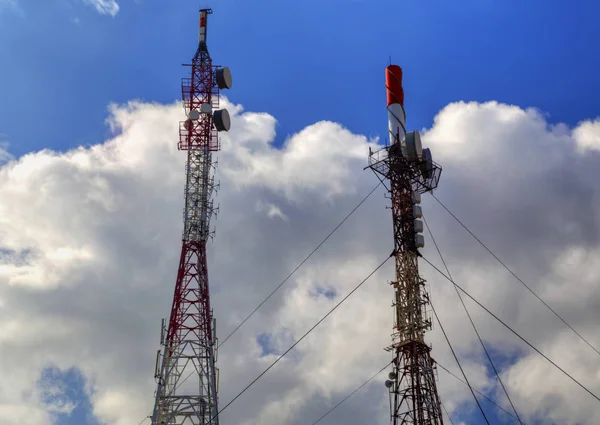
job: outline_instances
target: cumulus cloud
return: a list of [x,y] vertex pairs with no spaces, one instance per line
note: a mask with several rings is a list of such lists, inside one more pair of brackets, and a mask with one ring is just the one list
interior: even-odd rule
[[[109,425],[137,424],[151,410],[155,385],[152,379],[161,318],[169,312],[180,246],[185,156],[172,141],[183,113],[180,106],[132,102],[111,106],[108,121],[113,135],[103,143],[62,153],[46,150],[5,160],[0,167],[0,301],[0,418],[3,424],[50,425],[53,411],[67,412],[72,406],[60,397],[61,388],[39,381],[48,367],[81,370],[96,418]],[[600,294],[597,278],[598,226],[600,190],[595,182],[600,159],[594,151],[580,149],[599,137],[592,120],[570,129],[563,125],[549,125],[540,112],[491,102],[450,104],[439,113],[422,139],[445,169],[437,196],[593,343],[600,346],[597,328]],[[268,114],[252,112],[224,101],[232,116],[232,131],[223,136],[217,174],[221,181],[216,240],[209,247],[209,270],[218,334],[222,340],[374,186],[378,179],[364,168],[369,149],[378,142],[352,133],[339,124],[323,120],[289,137],[281,148],[274,147],[276,118]],[[392,322],[391,291],[392,267],[388,264],[285,358],[223,413],[223,421],[250,425],[282,422],[301,425],[319,418],[329,407],[391,360],[383,348],[388,345]],[[219,349],[220,401],[223,406],[389,255],[392,247],[391,220],[381,188],[257,314]],[[424,211],[456,280],[593,391],[600,392],[598,356],[569,332],[480,248],[430,197],[423,198]],[[599,410],[594,400],[467,301],[484,338],[503,359],[502,375],[516,405],[524,418],[591,425]],[[503,400],[450,285],[423,264],[437,310],[474,386]],[[388,399],[382,375],[327,419],[351,424],[387,422]],[[458,414],[472,403],[464,386],[440,370],[439,390],[445,406]],[[427,337],[440,364],[457,370],[437,325]],[[429,239],[423,255],[439,264]],[[48,406],[47,394],[58,396],[58,402]]]
[[573,136],[579,149],[583,151],[590,150],[600,151],[600,118],[595,120],[582,122],[573,132]]
[[101,14],[108,15],[114,17],[120,11],[120,7],[116,0],[83,0],[88,4],[92,6]]

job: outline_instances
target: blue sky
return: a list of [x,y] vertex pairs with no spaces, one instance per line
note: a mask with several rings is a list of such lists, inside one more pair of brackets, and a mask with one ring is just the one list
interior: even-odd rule
[[[278,144],[289,135],[319,120],[332,120],[347,126],[352,132],[383,137],[386,125],[384,70],[390,59],[404,68],[407,116],[410,128],[430,127],[437,112],[450,102],[496,100],[525,107],[535,107],[549,114],[549,121],[572,124],[600,115],[597,42],[600,38],[600,3],[594,1],[510,0],[428,0],[306,0],[299,2],[280,0],[216,0],[208,4],[216,13],[210,17],[208,44],[216,63],[231,67],[235,87],[227,93],[233,102],[242,104],[248,110],[269,112],[279,120]],[[0,6],[0,140],[10,143],[10,151],[17,156],[45,148],[62,150],[103,141],[109,132],[105,122],[108,103],[138,99],[169,103],[179,98],[180,82],[186,71],[180,65],[189,61],[196,48],[198,2],[183,0],[120,0],[120,12],[114,17],[102,15],[82,0],[15,0],[16,7]],[[82,403],[71,418],[59,417],[59,425],[88,424],[80,377],[72,371],[59,378],[66,382],[70,397]]]
[[[600,9],[593,1],[568,2],[543,0],[515,1],[468,0],[452,2],[445,1],[339,0],[293,2],[269,0],[252,1],[221,0],[210,3],[215,12],[210,21],[209,45],[216,62],[232,67],[235,85],[229,96],[250,110],[270,112],[279,120],[278,139],[322,118],[341,122],[354,132],[381,136],[386,123],[383,84],[383,68],[391,58],[405,68],[406,105],[411,128],[429,127],[436,112],[450,102],[460,100],[496,100],[526,107],[534,106],[549,114],[551,122],[575,123],[598,114],[594,95],[600,90],[600,81],[595,77],[598,59],[593,50],[600,31],[594,20]],[[119,12],[114,18],[100,14],[80,0],[18,0],[19,12],[5,8],[0,13],[0,48],[1,74],[0,131],[16,156],[45,147],[60,149],[102,141],[108,131],[104,123],[107,104],[138,98],[148,101],[169,102],[179,97],[179,80],[185,73],[180,64],[188,61],[196,46],[197,2],[153,0],[121,0]]]
[[91,414],[91,408],[90,401],[85,392],[85,379],[79,370],[74,368],[64,371],[54,367],[48,367],[42,374],[39,383],[40,387],[45,389],[42,393],[42,398],[44,402],[51,406],[64,406],[70,404],[74,407],[69,413],[60,411],[53,414],[55,420],[58,425],[100,425]]

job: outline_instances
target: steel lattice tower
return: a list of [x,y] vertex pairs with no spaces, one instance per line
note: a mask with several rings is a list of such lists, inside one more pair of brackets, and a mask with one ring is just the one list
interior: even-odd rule
[[390,416],[392,425],[442,425],[443,421],[440,402],[436,386],[435,364],[430,355],[431,347],[424,342],[424,333],[431,328],[431,321],[428,316],[429,295],[423,278],[419,276],[418,261],[418,248],[423,247],[423,223],[421,219],[420,195],[437,187],[442,168],[432,161],[429,149],[422,149],[419,132],[415,131],[407,133],[405,126],[404,93],[402,87],[402,69],[396,65],[386,67],[386,81],[390,145],[376,152],[370,152],[369,166],[384,183],[389,182],[389,190],[391,197],[394,237],[395,268],[396,280],[392,283],[395,293],[393,305],[395,309],[394,329],[391,346],[385,349],[393,353],[393,369],[386,383],[390,393]]
[[232,87],[230,69],[214,67],[206,45],[207,16],[213,12],[209,9],[202,9],[200,13],[199,44],[191,65],[191,77],[182,79],[182,100],[188,119],[180,123],[179,149],[187,151],[184,221],[181,254],[170,317],[167,325],[164,320],[161,327],[161,343],[164,348],[157,353],[155,375],[157,386],[155,404],[152,416],[152,425],[190,424],[197,425],[218,424],[218,403],[217,399],[218,373],[216,362],[217,341],[209,291],[206,251],[207,240],[212,235],[209,227],[211,216],[216,213],[211,196],[215,188],[213,173],[215,166],[211,154],[219,148],[218,131],[228,131],[230,124],[229,115],[225,109],[219,110],[219,89]]

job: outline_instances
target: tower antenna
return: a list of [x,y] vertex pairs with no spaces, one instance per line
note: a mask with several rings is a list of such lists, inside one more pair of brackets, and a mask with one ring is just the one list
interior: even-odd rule
[[424,341],[425,332],[431,328],[432,321],[428,314],[429,296],[424,280],[419,274],[418,265],[419,249],[424,246],[422,214],[420,204],[422,194],[437,188],[442,168],[432,161],[430,150],[422,148],[419,131],[406,132],[405,122],[404,95],[402,84],[402,69],[397,65],[389,65],[386,69],[386,81],[389,137],[390,145],[369,155],[369,166],[382,181],[389,180],[389,190],[391,194],[396,280],[391,283],[394,289],[394,326],[391,345],[385,349],[393,354],[393,369],[384,385],[389,389],[391,425],[443,425],[441,405],[436,386],[435,363],[430,355],[431,348]]
[[218,425],[218,370],[216,366],[217,342],[213,312],[211,308],[207,266],[206,243],[214,232],[210,230],[210,220],[217,210],[213,207],[212,194],[217,188],[214,182],[214,164],[211,154],[219,149],[218,132],[230,130],[230,118],[226,109],[219,109],[219,89],[230,89],[232,83],[230,70],[226,67],[214,68],[207,46],[207,17],[213,12],[209,9],[200,10],[198,47],[190,65],[192,76],[182,79],[182,98],[187,120],[180,122],[178,148],[187,152],[184,217],[181,254],[169,321],[162,321],[160,342],[163,348],[157,352],[155,370],[157,385],[155,403],[152,415],[152,425]]

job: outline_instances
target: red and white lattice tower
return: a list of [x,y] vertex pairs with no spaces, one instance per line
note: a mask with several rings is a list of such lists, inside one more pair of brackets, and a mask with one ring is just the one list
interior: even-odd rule
[[171,312],[168,324],[163,320],[161,328],[161,343],[164,349],[158,351],[155,372],[157,387],[154,410],[151,418],[153,425],[191,424],[196,425],[218,424],[218,404],[217,400],[218,374],[216,363],[217,340],[215,333],[215,324],[210,302],[206,252],[207,239],[212,235],[209,225],[211,216],[216,213],[212,200],[212,194],[215,189],[213,173],[214,165],[211,154],[219,148],[218,131],[228,131],[230,126],[229,114],[225,109],[219,110],[219,89],[231,88],[231,74],[227,67],[214,68],[206,44],[207,16],[213,12],[209,9],[202,9],[200,13],[199,44],[191,65],[191,76],[182,80],[182,97],[187,119],[180,123],[179,149],[187,151],[184,221],[182,248]]
[[392,284],[395,293],[393,305],[395,319],[391,345],[386,349],[393,353],[393,369],[386,384],[390,394],[390,416],[392,425],[442,425],[443,421],[435,376],[435,364],[430,355],[431,347],[424,342],[424,332],[432,327],[428,312],[429,297],[424,279],[420,277],[418,267],[419,250],[424,244],[420,202],[421,194],[437,187],[442,168],[432,161],[430,149],[423,149],[418,131],[406,132],[405,122],[404,97],[401,68],[395,64],[386,67],[387,104],[390,145],[376,152],[370,152],[369,166],[388,187],[391,196],[394,236],[394,247],[396,279]]

